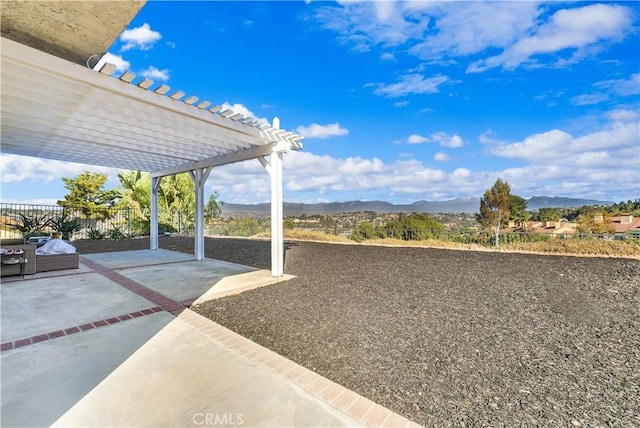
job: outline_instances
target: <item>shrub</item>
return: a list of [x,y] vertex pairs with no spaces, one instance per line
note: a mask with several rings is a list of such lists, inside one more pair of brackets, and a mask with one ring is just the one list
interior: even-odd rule
[[61,238],[64,240],[70,240],[72,235],[76,232],[81,230],[82,226],[78,219],[71,219],[67,214],[63,212],[63,214],[59,216],[51,218],[48,223],[54,231],[61,233]]
[[125,233],[122,231],[121,227],[117,226],[113,226],[108,232],[109,238],[112,239],[116,240],[118,239],[122,239],[126,237]]
[[97,229],[93,228],[92,228],[88,230],[88,238],[92,240],[101,240],[105,238],[105,234],[101,231]]
[[16,223],[5,223],[9,226],[18,230],[22,235],[25,240],[32,236],[36,236],[42,234],[44,229],[50,225],[47,213],[41,216],[36,215],[32,216],[28,216],[21,213],[17,215],[19,215],[19,221]]

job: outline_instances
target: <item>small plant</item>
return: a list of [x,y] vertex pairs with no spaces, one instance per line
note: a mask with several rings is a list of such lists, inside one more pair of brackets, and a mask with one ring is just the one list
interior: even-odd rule
[[67,213],[63,212],[63,214],[57,217],[54,217],[49,220],[49,224],[53,230],[61,233],[61,239],[66,240],[70,240],[73,233],[80,231],[82,227],[81,223],[77,219],[73,219],[69,217]]
[[33,236],[41,234],[46,227],[50,224],[47,213],[41,216],[36,215],[32,216],[28,216],[20,213],[19,216],[19,222],[15,223],[6,223],[7,225],[16,229],[20,231],[22,235],[25,240]]
[[125,234],[119,226],[113,226],[108,232],[109,238],[112,239],[116,240],[118,239],[122,239],[126,237]]
[[88,230],[88,238],[92,240],[101,240],[105,238],[105,233],[97,229],[93,228],[92,228]]

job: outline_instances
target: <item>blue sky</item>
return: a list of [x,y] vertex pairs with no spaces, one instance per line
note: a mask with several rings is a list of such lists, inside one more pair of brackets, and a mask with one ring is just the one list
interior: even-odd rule
[[[525,197],[539,195],[575,197],[617,201],[640,198],[640,4],[635,2],[391,2],[152,2],[147,3],[109,50],[104,60],[181,91],[269,122],[278,115],[282,127],[305,136],[303,151],[285,155],[285,200],[292,202],[319,202],[357,200],[384,200],[395,203],[480,196],[499,177],[511,183],[512,193]],[[72,177],[86,169],[110,175],[109,188],[117,186],[117,170],[2,154],[2,202],[51,203],[65,195],[61,177]],[[223,201],[239,203],[268,202],[270,193],[268,175],[256,160],[214,169],[207,184],[207,192],[218,190]]]

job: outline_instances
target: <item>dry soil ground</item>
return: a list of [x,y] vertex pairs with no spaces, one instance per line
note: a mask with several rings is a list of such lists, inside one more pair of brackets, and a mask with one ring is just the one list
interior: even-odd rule
[[[195,309],[211,319],[425,426],[640,426],[640,260],[589,258],[410,248],[399,248],[295,242],[286,244],[285,272],[298,276],[290,281],[201,305]],[[206,239],[206,256],[269,269],[269,241],[236,239]],[[162,238],[160,247],[192,253],[192,239]],[[76,243],[80,252],[106,251],[105,241]],[[147,239],[113,244],[129,248],[149,248]]]

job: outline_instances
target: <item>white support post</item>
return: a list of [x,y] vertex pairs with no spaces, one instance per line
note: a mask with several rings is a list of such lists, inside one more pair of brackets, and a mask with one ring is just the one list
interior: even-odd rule
[[271,190],[271,254],[272,276],[277,277],[281,277],[284,273],[284,248],[283,225],[283,210],[282,153],[274,151],[270,156]]
[[151,186],[151,199],[150,203],[151,207],[150,218],[150,250],[158,250],[158,236],[159,232],[158,227],[158,194],[161,181],[163,177],[152,177]]
[[195,221],[194,254],[196,260],[204,260],[205,256],[204,245],[204,186],[210,174],[212,167],[200,168],[195,170],[189,171],[190,175],[194,182],[195,186]]
[[[282,152],[278,151],[274,148],[270,155],[270,161],[267,165],[266,159],[261,157],[259,159],[271,177],[271,255],[272,277],[281,277],[284,273],[284,249],[283,226],[283,183]],[[273,128],[280,129],[280,120],[276,117],[273,121]]]

